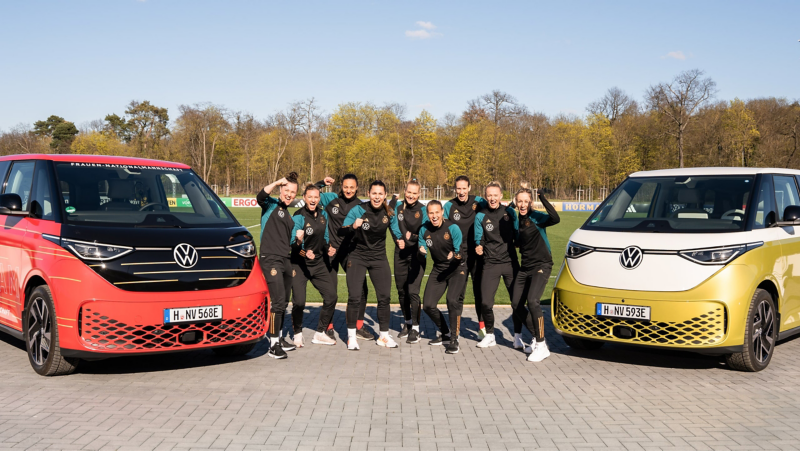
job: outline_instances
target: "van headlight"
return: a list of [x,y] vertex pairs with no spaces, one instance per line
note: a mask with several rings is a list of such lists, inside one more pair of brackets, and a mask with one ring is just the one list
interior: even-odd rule
[[94,243],[65,239],[61,238],[61,246],[70,249],[75,255],[84,260],[101,261],[105,261],[112,260],[132,252],[135,250],[131,247],[119,246],[110,244]]
[[246,258],[250,258],[255,257],[256,253],[256,248],[253,241],[248,241],[248,242],[240,244],[229,246],[226,249],[238,255]]
[[725,265],[739,256],[750,250],[763,246],[763,242],[755,242],[746,244],[720,247],[679,251],[678,254],[682,257],[695,263],[706,265]]
[[594,251],[594,248],[576,243],[570,241],[567,246],[566,257],[569,258],[575,259],[583,256]]

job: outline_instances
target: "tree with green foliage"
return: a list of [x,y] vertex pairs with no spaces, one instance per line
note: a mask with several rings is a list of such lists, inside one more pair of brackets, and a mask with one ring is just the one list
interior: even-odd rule
[[79,132],[73,122],[61,122],[53,128],[52,137],[52,141],[50,142],[50,146],[56,154],[65,154],[69,153],[70,147],[76,136]]
[[45,120],[41,121],[36,121],[34,124],[33,134],[42,137],[52,137],[55,129],[58,125],[65,122],[65,119],[56,115],[52,115]]

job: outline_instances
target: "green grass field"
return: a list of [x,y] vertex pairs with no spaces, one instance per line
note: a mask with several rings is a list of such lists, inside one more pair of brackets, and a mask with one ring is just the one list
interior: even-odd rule
[[[588,217],[590,213],[576,212],[560,212],[561,223],[548,229],[548,238],[551,244],[554,263],[554,271],[542,299],[549,299],[555,277],[562,263],[567,242],[573,231],[580,227]],[[249,229],[254,236],[257,244],[260,243],[260,208],[229,208],[240,223]],[[340,282],[338,286],[339,301],[347,301],[347,291],[343,272],[340,271]],[[505,289],[500,288],[496,294],[496,304],[510,304],[510,300]],[[319,293],[309,286],[307,302],[322,302]],[[390,265],[393,265],[393,255],[395,247],[391,242],[391,236],[387,243],[387,252]],[[464,304],[474,304],[470,279]],[[397,293],[392,282],[392,303],[398,303]],[[376,302],[374,291],[370,285],[369,302]],[[427,280],[426,276],[420,293],[424,293],[424,286]],[[444,298],[439,302],[444,303]]]

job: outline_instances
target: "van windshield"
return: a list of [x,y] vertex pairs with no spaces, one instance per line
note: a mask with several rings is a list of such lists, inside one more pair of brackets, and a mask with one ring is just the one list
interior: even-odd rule
[[744,230],[746,222],[746,210],[754,185],[754,176],[681,176],[677,177],[639,177],[626,179],[595,212],[584,225],[582,229],[635,232],[660,232],[683,233],[735,232]]
[[213,227],[238,225],[235,220],[219,199],[191,169],[148,166],[67,162],[56,164],[59,190],[64,202],[64,211],[67,222],[85,225],[151,227]]

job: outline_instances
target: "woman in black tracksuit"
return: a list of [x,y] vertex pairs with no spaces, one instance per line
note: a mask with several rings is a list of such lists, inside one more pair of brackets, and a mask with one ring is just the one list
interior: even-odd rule
[[391,226],[393,236],[400,236],[400,231],[392,226],[390,219],[393,213],[386,203],[386,189],[383,182],[376,180],[370,186],[370,201],[362,205],[354,206],[347,215],[339,232],[343,236],[350,236],[356,245],[347,264],[348,301],[346,317],[348,330],[348,350],[358,350],[356,331],[358,316],[362,300],[363,285],[366,279],[367,271],[375,289],[378,303],[377,312],[380,330],[380,335],[377,341],[378,345],[391,348],[397,347],[397,343],[388,335],[391,315],[390,306],[390,288],[391,272],[386,253],[386,232]]
[[337,300],[336,286],[330,274],[331,270],[327,256],[328,248],[328,225],[327,214],[320,207],[320,189],[314,185],[308,185],[304,191],[303,198],[305,205],[293,214],[294,226],[292,234],[295,238],[292,245],[292,285],[293,299],[292,315],[295,345],[299,347],[304,347],[302,331],[303,319],[306,297],[306,291],[308,280],[318,290],[323,300],[317,331],[312,341],[316,344],[334,345],[336,341],[325,334],[325,330],[330,323]]
[[484,348],[496,345],[494,333],[494,315],[493,311],[494,299],[501,277],[511,298],[513,284],[516,277],[519,266],[514,242],[516,234],[516,211],[510,207],[504,207],[500,202],[502,198],[501,185],[497,182],[492,182],[487,185],[485,195],[486,207],[476,214],[474,226],[476,249],[476,253],[483,256],[483,261],[481,285],[482,297],[482,313],[486,329],[486,336],[478,343],[478,347]]
[[[284,359],[288,356],[285,351],[296,349],[280,337],[283,324],[283,319],[291,292],[292,266],[290,261],[292,236],[294,222],[288,210],[289,204],[294,200],[297,190],[297,174],[293,172],[286,177],[266,186],[257,196],[257,202],[262,209],[261,216],[261,238],[259,255],[260,265],[268,286],[271,306],[269,331],[270,339],[270,348],[267,355],[276,359]],[[280,187],[278,199],[269,196],[275,187]]]
[[[537,362],[547,358],[550,354],[544,338],[544,322],[540,299],[549,280],[553,264],[550,247],[545,228],[560,223],[560,219],[555,209],[541,192],[539,198],[547,213],[538,212],[533,210],[531,189],[521,188],[515,197],[515,201],[520,213],[517,222],[517,244],[520,250],[522,263],[512,291],[512,305],[513,313],[518,319],[515,323],[525,324],[535,339],[530,350],[528,361]],[[525,309],[523,300],[527,298],[529,309]],[[521,328],[514,333],[521,333]]]
[[[468,270],[466,263],[466,243],[458,226],[443,218],[443,209],[439,200],[432,200],[427,205],[429,221],[420,228],[418,241],[419,257],[423,259],[430,255],[434,265],[427,282],[423,300],[424,310],[440,330],[441,335],[430,342],[430,346],[447,344],[446,353],[454,354],[459,351],[458,340],[463,303],[462,293]],[[449,321],[455,332],[451,332],[437,304],[447,289],[447,305]]]
[[427,212],[425,206],[419,203],[420,185],[415,178],[406,185],[403,201],[396,201],[394,208],[394,214],[391,219],[393,228],[399,230],[400,235],[392,234],[397,246],[394,253],[394,265],[395,283],[405,322],[397,338],[407,337],[407,343],[418,343],[420,334],[419,322],[421,310],[420,289],[422,280],[426,270],[426,260],[421,260],[417,258],[418,233],[423,223],[427,222]]
[[[345,219],[352,208],[363,203],[357,196],[358,180],[354,174],[347,174],[342,177],[341,184],[341,189],[339,193],[321,193],[320,198],[321,204],[327,215],[328,221],[328,235],[329,243],[328,256],[333,283],[337,286],[339,277],[338,272],[340,267],[347,273],[349,259],[355,245],[352,240],[353,234],[341,235],[339,232]],[[358,339],[367,340],[375,339],[374,335],[363,326],[368,293],[368,289],[366,279],[363,286],[358,314],[356,334]],[[335,180],[329,176],[316,184],[320,188],[331,185]],[[327,331],[329,338],[334,339],[333,324],[327,324]],[[330,308],[329,315],[324,315],[332,318],[335,306]],[[321,312],[320,319],[324,317]]]

